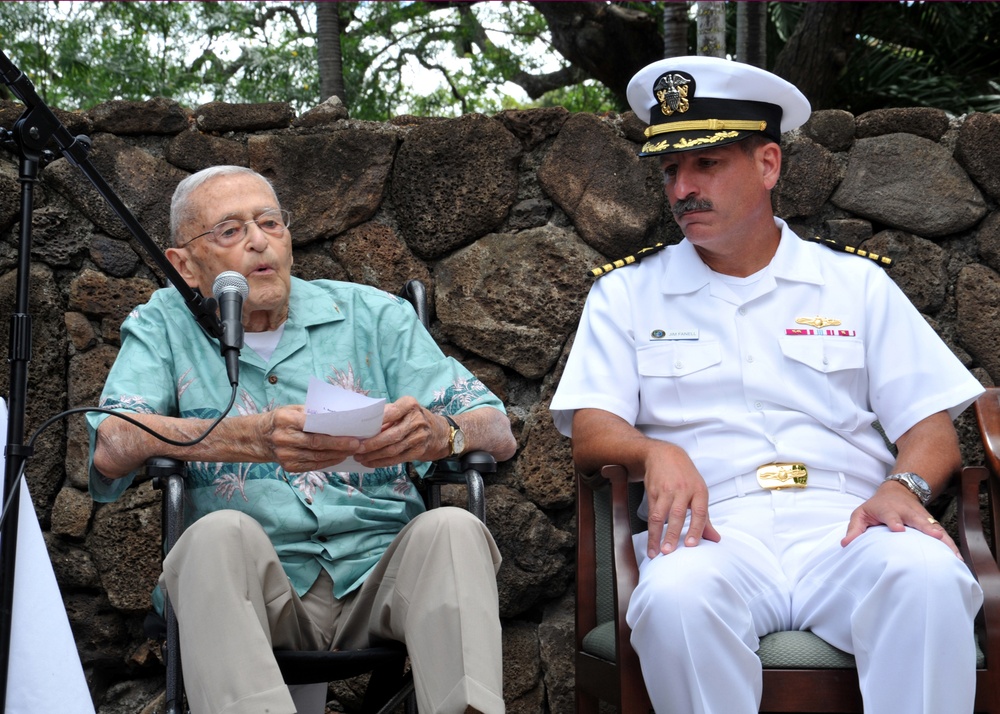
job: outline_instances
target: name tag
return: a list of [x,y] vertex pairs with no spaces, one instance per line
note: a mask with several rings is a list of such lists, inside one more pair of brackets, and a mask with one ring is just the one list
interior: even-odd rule
[[699,340],[699,330],[694,329],[684,330],[669,330],[653,329],[650,334],[650,339],[654,341],[670,341]]

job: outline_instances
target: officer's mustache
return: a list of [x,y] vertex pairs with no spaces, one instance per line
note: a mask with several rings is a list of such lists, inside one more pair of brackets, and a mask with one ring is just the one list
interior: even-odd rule
[[693,197],[686,199],[681,199],[674,203],[671,209],[675,218],[679,218],[684,214],[691,211],[710,210],[713,208],[711,201],[706,199],[698,199]]

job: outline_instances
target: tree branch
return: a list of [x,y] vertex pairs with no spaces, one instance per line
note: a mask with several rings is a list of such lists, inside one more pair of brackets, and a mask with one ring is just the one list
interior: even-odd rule
[[[569,66],[549,73],[535,74],[522,70],[504,78],[523,88],[531,99],[538,99],[549,91],[579,83],[591,77],[579,68]],[[485,29],[472,12],[470,7],[471,3],[459,4],[459,13],[462,18],[464,26],[469,30],[473,44],[487,57],[501,57],[510,65],[519,66],[520,62],[508,51],[495,45],[489,38]]]
[[552,72],[543,74],[533,74],[521,71],[508,80],[523,88],[531,99],[538,99],[546,93],[553,90],[577,84],[591,77],[577,67],[568,66]]
[[607,3],[579,2],[536,2],[530,3],[546,20],[552,35],[553,46],[578,70],[586,73],[607,86],[617,98],[622,108],[627,107],[626,88],[631,77],[643,67],[663,56],[662,37],[653,16],[645,12]]

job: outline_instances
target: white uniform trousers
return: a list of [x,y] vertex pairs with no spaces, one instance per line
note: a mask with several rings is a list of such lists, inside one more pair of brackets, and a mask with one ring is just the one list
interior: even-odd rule
[[331,579],[324,573],[310,591],[300,598],[292,587],[264,530],[253,518],[231,509],[212,513],[191,524],[165,559],[161,581],[178,616],[185,687],[192,714],[290,714],[297,711],[272,654],[272,648],[306,650],[366,647],[373,638],[405,641],[411,660],[420,714],[454,714],[469,711],[497,714],[503,713],[501,643],[496,574],[501,559],[492,537],[480,521],[463,509],[443,507],[421,514],[402,529],[360,589],[339,600],[333,597]]
[[866,714],[971,714],[975,690],[975,654],[973,620],[982,602],[982,591],[963,562],[944,543],[911,528],[897,534],[884,527],[871,528],[846,547],[841,546],[850,513],[864,501],[859,496],[809,487],[803,490],[757,491],[710,505],[709,517],[723,538],[647,559],[645,532],[634,537],[641,576],[626,613],[651,701],[657,714],[748,714],[758,711],[762,691],[761,664],[756,654],[762,635],[782,630],[808,630],[855,657]]

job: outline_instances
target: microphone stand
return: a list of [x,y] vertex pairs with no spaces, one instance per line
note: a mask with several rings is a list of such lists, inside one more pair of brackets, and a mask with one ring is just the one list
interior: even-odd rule
[[[41,168],[57,158],[54,152],[46,148],[53,141],[68,162],[80,169],[181,295],[198,323],[213,337],[223,336],[214,298],[205,298],[188,286],[136,219],[86,157],[91,144],[87,136],[74,137],[37,95],[31,82],[0,49],[0,79],[26,107],[11,131],[0,127],[0,143],[19,154],[19,181],[21,185],[20,225],[15,306],[10,325],[10,386],[3,498],[8,498],[19,486],[21,469],[33,450],[23,443],[28,376],[27,367],[31,357],[32,333],[28,302],[29,296],[31,232],[34,188]],[[6,711],[13,608],[19,498],[13,498],[0,532],[0,712]]]

